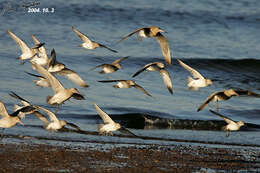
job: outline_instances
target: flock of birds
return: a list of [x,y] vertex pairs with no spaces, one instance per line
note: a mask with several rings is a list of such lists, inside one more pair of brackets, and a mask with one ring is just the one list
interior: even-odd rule
[[[13,92],[10,93],[11,96],[21,101],[21,105],[15,105],[13,114],[9,114],[6,109],[4,103],[0,101],[0,115],[2,115],[2,119],[0,119],[0,127],[4,129],[13,127],[18,123],[23,124],[20,118],[24,118],[26,114],[33,114],[41,120],[44,124],[45,129],[57,131],[67,125],[68,125],[79,130],[81,129],[76,125],[63,120],[59,120],[56,115],[60,107],[63,103],[71,98],[79,100],[85,100],[84,96],[75,88],[65,88],[57,78],[56,75],[64,76],[76,84],[82,87],[88,87],[89,85],[74,71],[66,67],[66,65],[56,60],[56,54],[54,48],[51,52],[50,58],[48,58],[47,52],[44,46],[45,44],[41,42],[33,35],[34,46],[30,48],[25,42],[8,29],[7,32],[20,48],[22,53],[18,58],[22,64],[29,60],[32,66],[32,69],[37,71],[40,74],[36,74],[25,72],[39,80],[34,80],[35,85],[42,87],[51,87],[54,93],[54,96],[47,96],[47,103],[56,106],[56,112],[53,112],[41,106],[33,104]],[[228,89],[212,93],[201,105],[197,111],[200,111],[206,107],[212,101],[217,103],[217,112],[210,110],[213,113],[224,119],[228,123],[224,130],[228,132],[238,130],[245,124],[243,121],[236,122],[225,116],[218,113],[218,101],[227,100],[234,96],[248,95],[249,96],[260,97],[260,94],[255,93],[247,90],[239,89]],[[160,27],[154,26],[137,29],[133,32],[127,35],[118,42],[119,43],[138,32],[138,39],[153,37],[159,42],[161,50],[165,60],[166,64],[171,65],[171,55],[168,40],[162,33],[163,31]],[[187,78],[187,85],[190,90],[196,91],[202,87],[206,87],[213,84],[211,79],[206,78],[197,71],[183,62],[179,59],[177,59],[178,63],[192,75]],[[171,94],[173,94],[173,88],[170,75],[166,68],[166,65],[162,62],[151,62],[142,67],[132,76],[133,78],[145,71],[158,71],[160,74],[166,87]],[[96,103],[93,103],[98,113],[104,122],[104,124],[98,124],[98,130],[100,134],[108,134],[112,135],[112,132],[118,130],[127,130],[118,123],[114,122]],[[72,26],[72,29],[83,42],[80,47],[87,49],[105,48],[117,54],[117,51],[110,48],[105,45],[95,42]],[[143,87],[139,85],[133,80],[102,80],[98,82],[108,83],[115,82],[117,83],[112,87],[119,88],[129,88],[133,87],[139,90],[145,94],[152,97]],[[102,68],[101,73],[112,73],[122,68],[120,62],[128,58],[127,56],[114,61],[110,64],[102,64],[95,67],[91,70],[98,68]],[[46,117],[48,114],[49,120]],[[134,135],[132,132],[128,131],[129,132]]]

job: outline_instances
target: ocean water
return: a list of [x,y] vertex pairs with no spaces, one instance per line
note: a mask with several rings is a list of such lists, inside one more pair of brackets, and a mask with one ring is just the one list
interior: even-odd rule
[[[260,36],[259,32],[260,24],[260,2],[256,0],[249,1],[241,0],[215,1],[187,1],[183,0],[145,1],[141,2],[137,0],[129,1],[115,1],[73,0],[66,2],[61,0],[31,1],[20,1],[9,0],[0,2],[0,56],[0,100],[5,103],[8,111],[12,113],[12,106],[19,102],[7,95],[12,91],[35,104],[45,106],[53,111],[56,109],[46,104],[46,96],[54,94],[50,88],[40,88],[34,85],[34,78],[27,75],[24,71],[36,73],[28,62],[21,66],[17,58],[21,52],[19,48],[6,32],[8,28],[32,47],[31,33],[35,35],[45,46],[49,54],[54,47],[58,61],[77,72],[91,87],[85,88],[79,87],[67,79],[58,76],[58,78],[66,88],[77,87],[87,100],[80,101],[71,99],[62,106],[57,114],[58,118],[72,122],[90,133],[83,134],[70,131],[51,133],[44,130],[40,121],[32,115],[23,120],[25,127],[19,125],[11,129],[5,130],[5,134],[12,135],[33,136],[37,138],[74,141],[94,141],[136,143],[170,143],[172,139],[202,142],[228,143],[258,145],[260,141],[259,133],[260,117],[260,99],[251,97],[234,97],[227,101],[219,103],[221,113],[237,121],[242,120],[249,124],[240,131],[232,133],[229,138],[225,138],[225,134],[220,128],[225,125],[223,120],[209,112],[209,109],[215,109],[215,103],[210,103],[202,112],[197,112],[197,108],[211,93],[225,89],[234,88],[247,89],[260,94]],[[140,27],[152,26],[151,25],[159,26],[166,31],[165,36],[169,41],[172,57],[172,65],[167,67],[173,83],[173,95],[171,95],[165,87],[159,73],[153,72],[143,73],[133,79],[154,97],[147,96],[134,88],[126,89],[117,89],[112,87],[113,83],[99,83],[98,80],[117,79],[132,79],[132,75],[145,64],[156,61],[164,61],[159,45],[154,38],[148,38],[139,43],[135,35],[118,44],[116,44],[122,37]],[[116,121],[122,124],[138,135],[148,137],[149,140],[134,138],[109,137],[96,135],[97,125],[102,122],[94,107],[94,101]],[[214,85],[195,91],[189,90],[186,85],[186,79],[190,74],[177,63],[176,58],[179,58],[205,76],[214,80]],[[115,49],[119,53],[114,53],[105,49],[85,50],[77,46],[82,42],[72,30],[73,26],[94,40]],[[99,69],[90,71],[94,66],[104,63],[110,63],[117,59],[126,56],[130,57],[122,62],[123,69],[111,74],[98,74]],[[37,12],[22,7],[22,5],[38,4],[30,8],[41,11]],[[152,120],[154,124],[145,124],[145,118]],[[152,139],[156,136],[163,140]]]

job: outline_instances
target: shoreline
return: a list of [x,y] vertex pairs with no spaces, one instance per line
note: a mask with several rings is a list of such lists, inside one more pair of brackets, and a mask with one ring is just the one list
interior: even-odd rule
[[156,172],[160,173],[169,172],[235,172],[243,171],[248,172],[260,172],[260,148],[238,147],[223,146],[215,147],[211,145],[196,146],[189,143],[185,143],[169,145],[153,145],[131,144],[129,146],[118,144],[109,144],[108,148],[105,142],[85,142],[85,146],[79,146],[68,144],[59,145],[51,144],[40,144],[24,138],[17,143],[4,142],[0,141],[0,164],[1,162],[0,172],[74,172],[152,172]]

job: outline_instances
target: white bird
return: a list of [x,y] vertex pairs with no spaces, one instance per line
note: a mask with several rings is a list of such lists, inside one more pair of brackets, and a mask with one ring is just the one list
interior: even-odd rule
[[46,113],[49,117],[50,121],[48,121],[48,120],[45,116],[38,112],[34,115],[36,116],[41,120],[42,120],[44,124],[44,128],[47,130],[56,131],[62,128],[67,125],[68,125],[72,127],[78,129],[76,130],[81,130],[78,126],[72,123],[70,123],[64,120],[59,120],[53,112],[47,109],[40,106],[38,106],[39,109]]
[[141,41],[143,37],[144,38],[154,37],[159,42],[163,56],[164,56],[165,60],[168,64],[171,64],[171,57],[169,45],[167,38],[162,35],[161,32],[166,32],[159,27],[157,26],[151,26],[149,27],[145,27],[136,29],[135,31],[129,34],[120,40],[119,42],[121,42],[134,34],[138,32],[138,40]]
[[118,83],[112,86],[115,88],[129,88],[134,87],[142,92],[147,95],[151,97],[152,97],[144,88],[137,84],[132,80],[102,80],[97,82],[108,83],[112,82],[116,82]]
[[58,106],[64,102],[72,97],[78,100],[82,100],[85,99],[83,95],[75,88],[66,89],[58,80],[57,78],[41,66],[37,64],[32,63],[32,64],[35,68],[44,78],[48,79],[51,85],[54,92],[54,95],[52,96],[48,96],[47,99],[47,103],[52,105],[56,104]]
[[134,77],[138,75],[142,72],[146,70],[147,71],[159,71],[162,78],[166,87],[171,94],[173,94],[173,90],[172,83],[169,72],[165,69],[165,65],[163,63],[159,62],[153,62],[155,63],[151,63],[147,64],[144,66],[133,75],[132,77]]
[[109,116],[109,115],[99,108],[97,104],[95,103],[94,102],[94,107],[95,107],[97,112],[104,122],[104,124],[99,124],[98,127],[99,134],[104,134],[113,135],[112,131],[113,132],[119,130],[122,132],[131,134],[132,135],[136,137],[140,137],[136,135],[127,129],[122,126],[119,123],[115,123]]
[[237,131],[241,128],[240,127],[245,125],[246,124],[242,121],[240,121],[236,122],[229,118],[223,115],[222,115],[219,113],[212,110],[209,111],[211,112],[216,115],[217,115],[222,118],[224,119],[224,120],[227,124],[224,128],[224,129],[226,132],[226,136],[229,136],[230,131]]
[[102,64],[95,67],[89,70],[93,70],[97,68],[102,67],[102,70],[98,73],[102,74],[107,73],[112,73],[120,69],[122,69],[122,67],[120,63],[122,61],[128,58],[128,56],[126,57],[120,58],[112,62],[112,64]]
[[32,34],[32,38],[35,44],[35,47],[33,48],[38,55],[38,56],[33,57],[31,60],[31,61],[43,66],[47,66],[49,62],[48,56],[46,50],[45,46],[44,48],[44,43],[42,43],[33,35]]
[[27,113],[28,111],[30,112],[36,108],[29,106],[27,106],[22,108],[18,110],[11,114],[8,114],[8,113],[5,106],[3,102],[0,101],[0,114],[2,117],[0,120],[0,128],[10,128],[14,126],[18,123],[22,124],[23,125],[24,125],[20,119],[18,115],[21,112]]
[[65,68],[65,65],[64,64],[57,61],[56,58],[56,53],[54,49],[52,49],[51,54],[51,58],[49,60],[48,67],[48,71],[51,72],[56,72],[60,71]]
[[192,77],[188,76],[187,81],[187,87],[188,85],[189,89],[197,91],[195,90],[197,90],[201,87],[206,87],[213,84],[212,80],[207,78],[205,78],[197,71],[181,61],[182,60],[177,59],[177,60],[182,67],[189,71],[194,78],[194,80]]
[[35,53],[34,49],[29,48],[26,43],[22,40],[9,30],[7,30],[8,33],[11,37],[18,45],[20,48],[22,52],[22,54],[17,58],[22,61],[25,60],[33,58],[35,55],[36,57],[36,51]]
[[260,98],[260,94],[255,93],[248,90],[238,89],[227,89],[229,90],[224,90],[217,92],[215,92],[208,96],[207,98],[201,105],[197,110],[198,112],[206,107],[208,103],[210,103],[212,101],[217,103],[217,111],[218,109],[218,101],[222,101],[230,99],[233,96],[243,96],[241,95],[248,96],[256,97]]
[[34,82],[36,86],[45,87],[51,87],[51,85],[49,81],[45,78],[39,75],[34,74],[27,72],[26,73],[30,75],[38,78],[40,80],[33,80],[33,82]]
[[116,53],[118,52],[104,45],[91,40],[84,34],[80,32],[77,30],[72,26],[72,29],[78,36],[83,42],[84,43],[80,44],[80,47],[84,47],[83,48],[92,50],[98,48],[98,47],[105,48],[115,53]]

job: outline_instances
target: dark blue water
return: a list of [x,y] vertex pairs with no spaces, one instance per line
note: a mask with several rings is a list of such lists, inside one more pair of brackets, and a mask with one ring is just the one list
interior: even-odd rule
[[[208,109],[215,109],[214,102],[200,112],[195,112],[201,103],[213,92],[235,87],[249,90],[260,93],[260,36],[259,32],[260,24],[260,4],[259,0],[245,1],[240,0],[218,1],[193,1],[173,0],[141,2],[137,0],[128,2],[116,1],[92,1],[78,0],[66,2],[61,0],[40,2],[35,8],[39,8],[40,12],[33,13],[21,7],[21,5],[39,1],[0,1],[0,10],[7,9],[1,12],[0,41],[0,79],[0,98],[7,106],[9,113],[16,101],[7,94],[13,91],[35,104],[46,106],[54,111],[45,101],[47,95],[54,94],[50,88],[37,88],[33,83],[34,78],[24,73],[24,71],[37,73],[31,69],[30,64],[20,65],[16,58],[21,54],[19,48],[6,32],[8,28],[32,47],[31,33],[35,35],[40,41],[45,42],[45,47],[49,53],[54,47],[57,55],[57,60],[64,63],[67,67],[76,71],[91,86],[87,88],[81,88],[64,78],[58,77],[66,88],[77,87],[86,98],[84,101],[70,100],[61,107],[57,116],[79,125],[85,131],[97,132],[97,125],[101,121],[91,102],[96,102],[100,107],[115,119],[128,127],[137,134],[151,137],[158,136],[162,138],[249,144],[259,144],[260,140],[257,129],[248,131],[246,128],[234,133],[228,138],[223,138],[226,134],[219,128],[225,124],[220,118],[210,113]],[[164,35],[168,38],[172,55],[173,66],[167,67],[172,79],[174,91],[172,96],[165,87],[159,73],[153,72],[142,74],[136,77],[135,81],[146,89],[153,97],[147,96],[135,89],[116,89],[111,86],[114,84],[96,82],[100,80],[113,79],[129,79],[139,68],[148,63],[163,60],[159,45],[155,39],[145,39],[139,43],[136,36],[132,36],[120,44],[116,44],[122,37],[140,27],[145,27],[152,25],[156,25],[167,31]],[[242,120],[248,123],[260,125],[260,99],[249,97],[236,97],[224,102],[220,102],[220,112],[235,120]],[[25,127],[19,126],[6,130],[7,134],[42,137],[53,137],[57,139],[65,138],[72,141],[77,139],[84,140],[98,140],[105,141],[116,140],[113,138],[67,132],[50,134],[40,127],[42,122],[32,116],[28,116],[24,121]],[[214,85],[201,89],[197,92],[188,90],[186,86],[186,79],[189,73],[176,63],[175,58],[179,58],[208,77],[215,80]],[[117,55],[105,49],[85,50],[78,47],[81,41],[72,30],[73,26],[93,39],[118,51]],[[99,74],[97,70],[89,71],[92,67],[104,63],[111,63],[116,59],[125,56],[131,56],[122,63],[123,69],[108,75]],[[144,124],[144,117],[154,120],[159,119],[161,123],[149,126]],[[144,142],[140,139],[126,139],[116,138],[117,141]],[[185,121],[177,122],[178,127],[173,123],[173,119],[184,119]],[[214,120],[217,128],[211,128],[212,124],[208,123]],[[42,12],[46,8],[55,12]],[[206,121],[206,128],[202,124]]]

